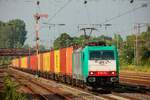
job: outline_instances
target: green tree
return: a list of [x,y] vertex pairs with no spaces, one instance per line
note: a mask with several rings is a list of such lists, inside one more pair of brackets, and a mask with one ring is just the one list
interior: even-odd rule
[[21,48],[23,45],[26,39],[26,36],[27,32],[25,28],[25,24],[22,20],[16,19],[17,20],[12,20],[6,23],[0,22],[0,42],[1,40],[0,47],[3,48]]
[[[17,20],[12,20],[8,22],[8,24],[11,28],[11,31],[9,36],[10,40],[11,41],[9,41],[12,46],[12,48],[17,48],[22,47],[26,39],[26,36],[27,32],[25,28],[25,24],[22,20],[16,19]],[[14,45],[11,44],[14,43]]]
[[87,43],[88,42],[93,41],[97,42],[100,41],[104,41],[107,43],[105,44],[111,45],[112,43],[112,38],[107,36],[101,35],[103,36],[95,37],[91,37],[88,39],[86,39],[84,35],[80,35],[79,37],[72,37],[70,36],[66,33],[62,33],[54,42],[54,49],[57,49],[67,47],[73,45],[81,46],[85,46]]
[[[150,27],[148,27],[147,31],[139,34],[137,36],[137,48],[136,45],[136,35],[129,35],[126,37],[126,41],[123,42],[122,45],[123,46],[120,51],[120,57],[122,64],[133,64],[137,63],[133,61],[139,60],[138,61],[138,65],[148,65],[146,64],[150,65],[150,37],[149,39],[150,35]],[[137,50],[137,55],[138,55],[136,58],[136,52]]]
[[121,64],[134,64],[134,59],[135,55],[134,57],[135,51],[135,35],[130,35],[128,36],[127,36],[125,41],[120,43],[119,46],[120,44],[119,49],[119,55]]
[[145,33],[144,31],[140,36],[140,41],[139,46],[140,44],[139,48],[140,52],[139,51],[141,63],[142,65],[147,64],[149,64],[150,66],[150,25]]
[[[25,24],[24,21],[17,19],[15,20],[10,20],[10,21],[5,23],[5,22],[0,21],[0,48],[22,48],[22,46],[23,46],[26,39],[26,36],[27,32],[25,28]],[[12,57],[0,57],[0,64],[6,63],[10,61],[8,60]]]
[[72,42],[73,45],[84,46],[86,42],[85,36],[83,35],[78,36],[80,37],[73,37],[73,44]]
[[122,38],[120,34],[114,34],[113,43],[118,49],[122,48],[123,39]]
[[66,47],[71,46],[73,42],[72,41],[74,40],[72,39],[74,38],[70,37],[71,36],[66,33],[62,33],[54,42],[54,49],[57,49]]

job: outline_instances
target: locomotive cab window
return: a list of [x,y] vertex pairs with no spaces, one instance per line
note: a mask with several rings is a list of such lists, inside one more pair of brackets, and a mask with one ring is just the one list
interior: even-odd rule
[[100,51],[90,51],[90,55],[89,53],[90,57],[89,59],[92,60],[114,60],[114,51],[110,50],[102,50]]

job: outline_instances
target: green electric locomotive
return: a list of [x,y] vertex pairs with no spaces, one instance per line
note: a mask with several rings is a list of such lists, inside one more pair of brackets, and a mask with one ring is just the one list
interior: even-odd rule
[[106,45],[101,46],[92,44],[92,45],[85,46],[84,48],[77,49],[77,50],[73,52],[73,78],[78,80],[82,82],[83,81],[86,85],[91,87],[94,88],[104,88],[113,87],[114,85],[119,83],[119,68],[118,53],[116,48],[114,47],[116,46],[104,46]]

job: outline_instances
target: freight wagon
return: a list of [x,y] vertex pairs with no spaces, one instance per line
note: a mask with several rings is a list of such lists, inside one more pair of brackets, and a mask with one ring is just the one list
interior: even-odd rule
[[[32,55],[30,56],[12,60],[12,66],[16,68],[33,74],[37,74],[43,77],[70,84],[77,86],[82,86],[80,87],[88,86],[94,88],[104,88],[113,87],[114,85],[119,83],[119,66],[117,49],[113,46],[101,46],[97,44],[90,44],[82,48],[78,48],[76,49],[72,47],[63,48],[58,50],[48,51],[50,52],[40,53],[37,57],[36,55]],[[19,62],[21,59],[21,65]]]

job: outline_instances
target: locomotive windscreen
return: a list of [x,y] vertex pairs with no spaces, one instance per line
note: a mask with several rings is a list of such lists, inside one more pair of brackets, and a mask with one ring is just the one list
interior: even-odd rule
[[89,53],[90,57],[90,60],[114,60],[114,51],[110,50],[101,50],[99,51],[90,51],[90,55]]

